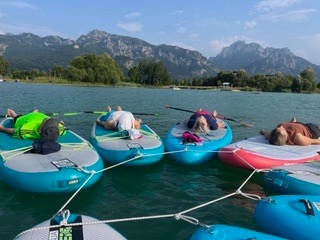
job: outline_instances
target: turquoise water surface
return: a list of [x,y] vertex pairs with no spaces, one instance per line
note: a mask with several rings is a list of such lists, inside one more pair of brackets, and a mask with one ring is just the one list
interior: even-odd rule
[[[0,84],[0,115],[5,115],[8,107],[20,113],[26,113],[36,108],[45,113],[60,113],[59,118],[65,121],[67,127],[87,139],[94,121],[99,116],[92,114],[81,114],[73,116],[63,116],[63,113],[83,111],[104,111],[107,104],[114,107],[121,105],[124,109],[138,113],[158,113],[160,116],[140,116],[149,126],[163,138],[170,127],[177,122],[188,117],[189,113],[166,108],[167,105],[194,111],[201,107],[210,110],[216,109],[219,114],[247,123],[254,124],[252,128],[242,126],[232,121],[227,122],[232,128],[234,137],[233,142],[258,135],[259,128],[270,129],[280,122],[289,120],[293,116],[302,122],[319,122],[319,94],[262,93],[258,94],[247,92],[232,92],[205,90],[188,90],[174,91],[170,89],[86,87],[29,84],[4,82]],[[93,186],[80,192],[66,208],[72,212],[91,216],[100,220],[106,220],[172,214],[184,211],[235,192],[252,172],[233,168],[220,163],[218,158],[201,165],[191,166],[180,165],[166,155],[159,163],[150,166],[134,168],[118,167],[105,172],[99,182]],[[72,194],[42,195],[18,192],[0,181],[0,240],[12,239],[21,232],[52,217],[68,200]],[[254,220],[254,211],[257,201],[237,195],[211,204],[185,214],[191,216],[206,224],[228,224],[258,230]],[[157,219],[118,222],[109,224],[129,239],[149,239],[155,240],[188,239],[198,226],[169,216]],[[241,191],[263,196],[274,194],[263,186],[262,175],[255,174]]]

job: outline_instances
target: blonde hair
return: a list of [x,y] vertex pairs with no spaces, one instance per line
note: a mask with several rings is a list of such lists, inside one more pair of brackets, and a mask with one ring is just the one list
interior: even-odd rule
[[210,131],[208,125],[208,124],[206,120],[203,116],[199,116],[195,121],[194,125],[192,129],[195,132],[208,132]]
[[286,144],[286,136],[282,135],[277,128],[276,128],[272,130],[269,136],[269,143],[273,145],[282,146]]

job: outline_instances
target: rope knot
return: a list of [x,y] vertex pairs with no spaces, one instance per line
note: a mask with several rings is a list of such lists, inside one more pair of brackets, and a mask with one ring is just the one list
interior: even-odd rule
[[187,216],[179,214],[175,214],[174,217],[175,215],[176,220],[180,220],[181,219],[185,221],[195,225],[199,225],[199,221],[197,219],[190,216]]
[[68,219],[70,215],[70,211],[68,210],[62,210],[61,213],[62,220],[60,222],[61,225],[65,225],[68,224]]

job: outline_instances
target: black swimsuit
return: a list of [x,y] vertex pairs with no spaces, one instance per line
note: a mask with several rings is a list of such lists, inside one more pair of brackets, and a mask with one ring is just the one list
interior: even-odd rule
[[304,124],[310,131],[312,135],[312,139],[316,139],[320,138],[320,130],[319,125],[311,123],[308,123]]

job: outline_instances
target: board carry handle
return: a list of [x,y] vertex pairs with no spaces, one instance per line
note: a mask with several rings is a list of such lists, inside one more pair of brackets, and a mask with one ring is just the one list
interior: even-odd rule
[[303,202],[306,209],[307,215],[310,215],[315,216],[314,210],[312,204],[309,200],[305,199],[300,199],[299,202]]

